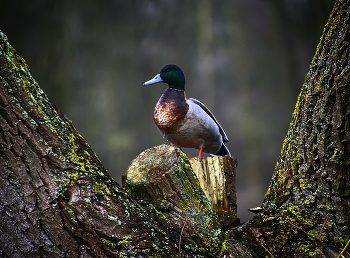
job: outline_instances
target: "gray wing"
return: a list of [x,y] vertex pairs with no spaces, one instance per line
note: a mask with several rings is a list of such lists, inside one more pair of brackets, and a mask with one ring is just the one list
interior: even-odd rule
[[225,143],[228,142],[228,138],[226,134],[221,126],[209,109],[202,103],[199,101],[193,98],[190,98],[186,100],[189,100],[193,102],[202,108],[215,122],[218,126],[219,127],[219,131],[223,138],[223,142]]

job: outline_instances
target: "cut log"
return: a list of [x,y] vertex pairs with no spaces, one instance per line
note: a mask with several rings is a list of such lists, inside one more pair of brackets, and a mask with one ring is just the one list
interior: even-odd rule
[[237,158],[226,156],[224,157],[193,158],[189,159],[192,167],[199,180],[200,184],[219,219],[223,226],[230,227],[238,224],[239,220],[237,216],[236,181],[236,174]]
[[[128,169],[126,179],[126,185],[132,197],[145,207],[154,207],[157,211],[157,213],[162,215],[169,226],[169,231],[173,231],[172,235],[180,232],[179,241],[181,246],[194,246],[194,244],[200,244],[199,249],[207,257],[221,257],[225,251],[222,247],[225,240],[225,234],[214,211],[200,185],[187,157],[180,149],[173,145],[168,144],[164,144],[149,149],[143,152],[136,158],[132,162]],[[217,250],[214,255],[208,250]],[[187,239],[186,244],[181,239]],[[206,241],[197,241],[200,239],[206,239]]]

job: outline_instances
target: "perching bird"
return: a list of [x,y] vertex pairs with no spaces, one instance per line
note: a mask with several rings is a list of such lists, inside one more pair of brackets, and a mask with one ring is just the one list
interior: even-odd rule
[[231,155],[225,144],[228,140],[224,131],[213,115],[206,106],[199,101],[192,98],[186,99],[185,92],[185,78],[181,69],[177,65],[170,64],[163,67],[160,72],[152,79],[142,85],[150,85],[162,82],[167,83],[168,87],[160,98],[155,108],[154,115],[154,121],[161,133],[163,137],[175,145],[181,148],[195,148],[199,149],[199,158],[202,158],[203,151],[216,156],[220,156]]

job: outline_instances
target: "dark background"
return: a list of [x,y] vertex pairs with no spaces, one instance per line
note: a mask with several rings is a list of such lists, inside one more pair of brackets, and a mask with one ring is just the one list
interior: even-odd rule
[[[135,1],[128,0],[116,1],[52,1],[44,0],[38,1],[0,0],[0,28],[8,37],[11,44],[27,62],[34,77],[55,105],[64,112],[97,154],[113,177],[120,182],[120,176],[125,173],[132,159],[145,149],[165,142],[154,124],[152,118],[154,107],[167,85],[141,86],[144,82],[154,77],[165,64],[172,63],[179,65],[186,75],[186,96],[197,98],[210,108],[223,127],[230,141],[227,145],[232,155],[238,157],[237,180],[238,214],[243,222],[252,217],[246,209],[259,206],[267,189],[286,134],[299,91],[335,0],[237,0],[227,1],[217,0],[187,1],[183,0]],[[197,151],[185,150],[189,157],[198,155]]]

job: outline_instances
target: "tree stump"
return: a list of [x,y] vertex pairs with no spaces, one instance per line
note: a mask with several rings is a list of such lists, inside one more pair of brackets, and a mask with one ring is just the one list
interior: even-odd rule
[[[209,255],[209,250],[220,250],[214,256],[220,254],[221,247],[224,242],[225,234],[205,194],[202,189],[196,176],[191,168],[190,162],[184,153],[174,145],[164,144],[159,146],[151,148],[143,152],[136,158],[132,162],[127,171],[126,182],[127,187],[132,197],[142,205],[151,205],[169,221],[169,225],[177,227],[177,231],[181,230],[181,238],[192,239],[207,239],[206,246],[201,247],[203,252]],[[182,246],[180,238],[178,244]]]
[[[154,207],[158,215],[164,218],[169,234],[175,234],[170,238],[175,238],[177,232],[181,232],[179,236],[179,257],[181,257],[181,250],[188,248],[195,249],[205,257],[243,257],[252,257],[248,249],[238,241],[232,239],[228,240],[218,217],[207,197],[208,195],[213,200],[218,197],[213,203],[222,219],[226,218],[225,222],[230,221],[232,222],[224,225],[233,225],[232,221],[237,222],[236,214],[235,175],[236,159],[229,157],[220,157],[198,160],[194,159],[190,162],[184,153],[174,145],[164,144],[149,149],[143,152],[131,162],[126,175],[124,186],[133,198],[145,207]],[[192,163],[202,179],[206,176],[218,185],[206,195],[201,187],[210,187],[214,188],[214,184],[210,185],[209,180],[204,180],[205,184],[201,186],[199,181],[190,164]],[[221,193],[214,194],[215,190]],[[209,174],[214,172],[215,176]]]
[[237,216],[236,181],[236,173],[237,159],[234,157],[224,156],[226,157],[215,157],[201,158],[191,158],[190,161],[192,168],[199,180],[200,184],[219,219],[223,226],[230,227],[239,224],[239,220]]

